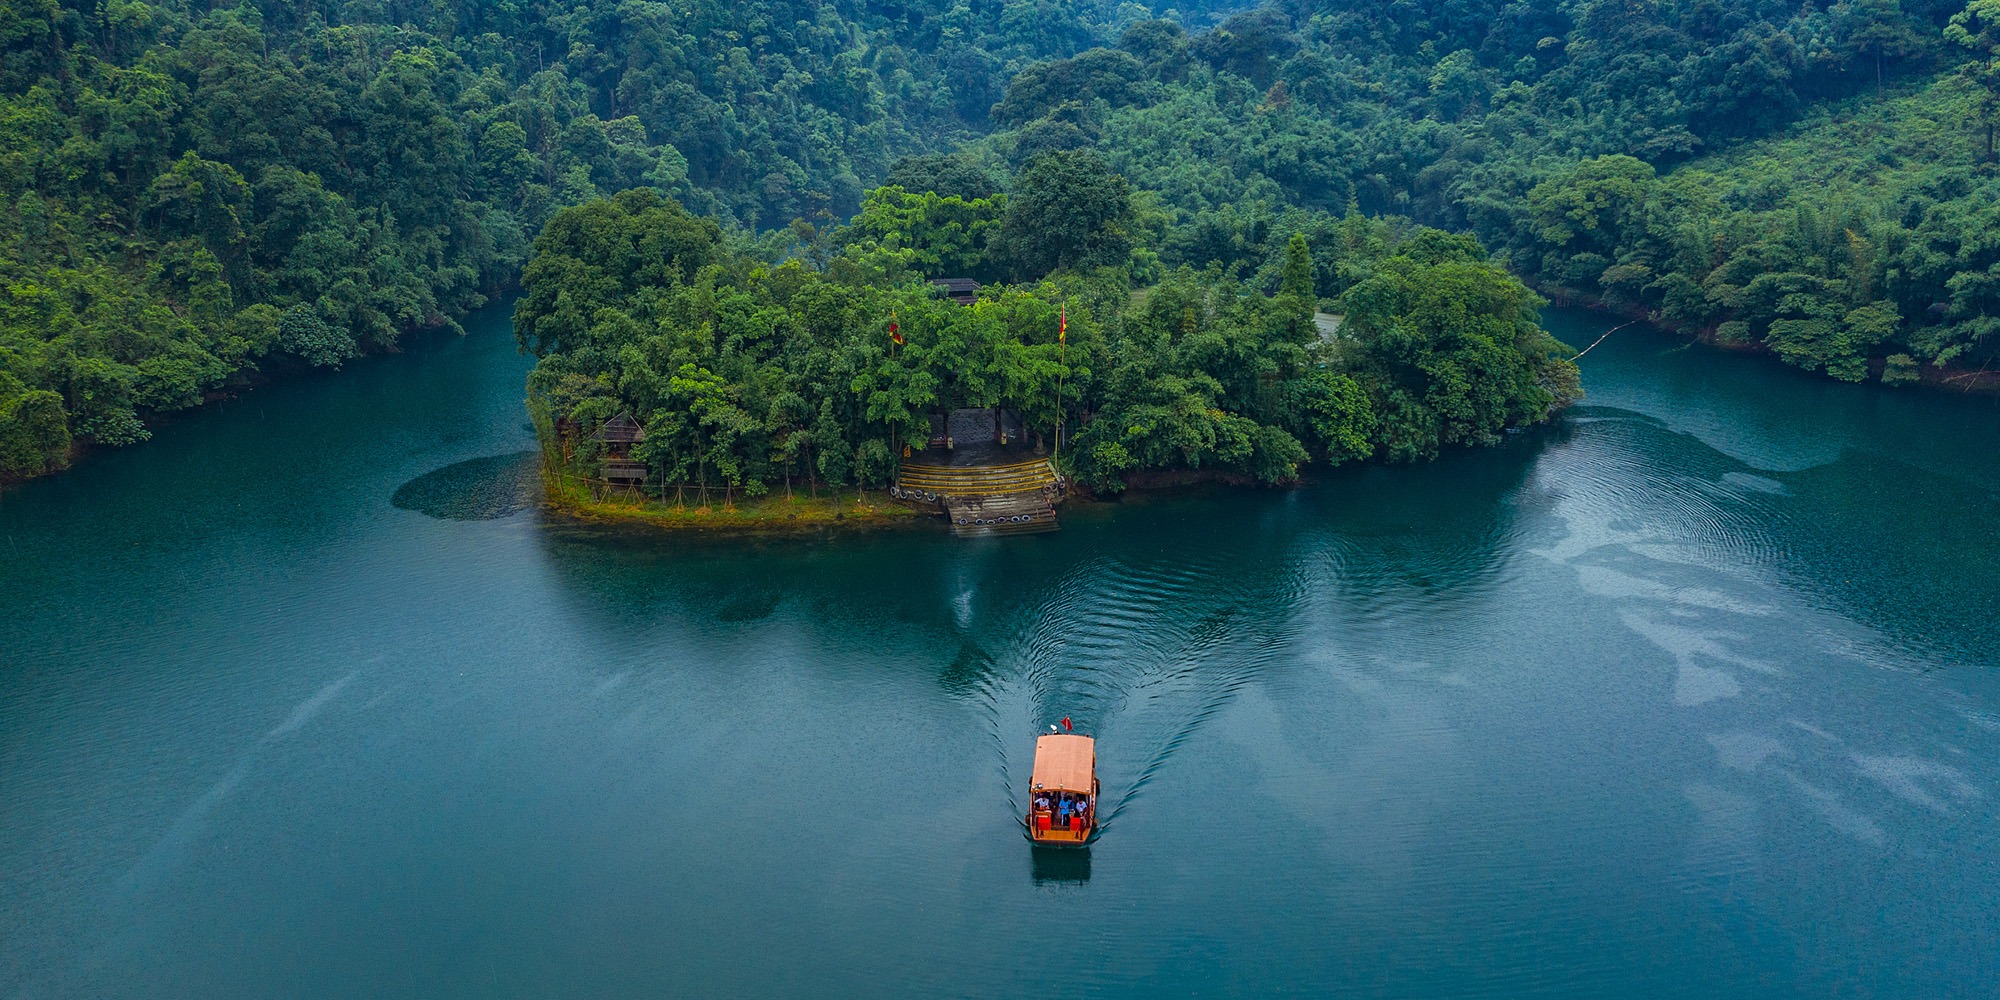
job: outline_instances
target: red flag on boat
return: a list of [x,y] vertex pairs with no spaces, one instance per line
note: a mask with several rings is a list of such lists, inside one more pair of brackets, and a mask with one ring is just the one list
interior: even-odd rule
[[1065,731],[1070,731],[1072,728],[1071,720],[1067,715],[1060,721]]

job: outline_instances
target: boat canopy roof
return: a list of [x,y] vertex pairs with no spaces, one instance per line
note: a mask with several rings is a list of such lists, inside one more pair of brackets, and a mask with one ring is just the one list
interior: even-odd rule
[[1093,791],[1094,767],[1094,741],[1091,737],[1069,734],[1041,735],[1037,740],[1032,779],[1032,789],[1089,794]]

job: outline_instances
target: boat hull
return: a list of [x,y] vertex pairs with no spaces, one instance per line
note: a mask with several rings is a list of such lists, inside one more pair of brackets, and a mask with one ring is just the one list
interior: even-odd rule
[[1056,848],[1080,848],[1087,847],[1098,833],[1095,823],[1079,832],[1067,830],[1052,829],[1046,833],[1039,831],[1031,822],[1027,827],[1027,835],[1033,846]]
[[1029,836],[1032,846],[1039,848],[1062,849],[1066,850],[1073,849],[1079,850],[1086,849],[1090,846],[1095,835],[1094,829],[1082,840],[1047,840]]

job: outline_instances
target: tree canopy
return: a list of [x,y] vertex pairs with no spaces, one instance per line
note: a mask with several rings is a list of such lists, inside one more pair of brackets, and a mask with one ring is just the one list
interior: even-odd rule
[[[1494,0],[1356,0],[1273,3],[900,3],[386,0],[346,3],[23,0],[0,9],[0,478],[60,468],[75,445],[142,441],[149,416],[195,405],[270,371],[339,364],[419,329],[441,329],[521,282],[531,243],[564,209],[647,188],[705,223],[627,210],[631,226],[693,227],[713,247],[680,280],[721,259],[796,257],[848,284],[948,274],[1032,286],[1046,275],[1120,268],[1144,287],[1185,267],[1275,293],[1294,233],[1306,236],[1322,304],[1342,294],[1363,258],[1326,252],[1333,232],[1352,213],[1474,234],[1498,266],[1556,301],[1585,303],[1771,352],[1836,378],[1906,381],[2000,362],[1995,128],[2000,128],[2000,11],[1991,0],[1658,0],[1524,4]],[[550,336],[567,337],[595,322],[576,305],[550,312]],[[623,249],[578,265],[609,276]]]
[[[661,482],[683,493],[883,485],[894,475],[906,444],[924,445],[934,413],[965,406],[1014,408],[1046,445],[1059,421],[1076,432],[1064,464],[1096,489],[1120,490],[1126,474],[1147,469],[1217,470],[1267,483],[1293,481],[1304,466],[1375,457],[1406,461],[1433,457],[1446,447],[1494,443],[1505,429],[1539,422],[1581,395],[1575,368],[1536,320],[1541,301],[1468,238],[1363,216],[1319,220],[1325,272],[1305,232],[1289,237],[1269,290],[1237,280],[1224,267],[1174,269],[1155,285],[1133,294],[1134,248],[1054,255],[1043,247],[968,239],[1079,183],[1133,200],[1122,179],[1080,156],[1031,162],[1004,199],[968,201],[889,186],[869,193],[856,220],[823,238],[833,246],[823,255],[732,253],[708,237],[715,231],[678,204],[643,191],[561,210],[537,241],[515,317],[521,343],[541,357],[529,382],[531,405],[555,463],[575,474],[594,475],[603,456],[586,432],[619,413],[631,413],[648,431],[640,453]],[[953,305],[923,280],[941,267],[1027,276],[1019,283],[988,286],[972,306]],[[1347,325],[1331,337],[1315,322],[1322,272]],[[1087,215],[1082,231],[1130,210]]]
[[[1016,71],[1041,59],[1078,54],[1114,40],[1134,11],[1108,3],[833,5],[780,0],[664,4],[621,0],[284,2],[23,0],[0,6],[0,480],[64,465],[73,440],[111,446],[144,439],[146,416],[197,404],[266,370],[337,365],[363,351],[388,350],[410,329],[443,328],[518,282],[530,241],[561,208],[640,187],[671,195],[729,231],[781,229],[793,220],[841,220],[900,157],[944,152],[989,129],[989,112]],[[989,197],[974,168],[948,180],[973,199]]]
[[[1043,146],[1058,128],[1152,196],[1133,224],[1161,234],[1151,245],[1165,265],[1223,263],[1245,276],[1269,267],[1298,213],[1363,211],[1476,234],[1503,265],[1558,301],[1587,303],[1724,341],[1764,346],[1786,361],[1840,378],[1906,381],[1940,366],[1979,369],[1999,360],[1993,206],[2000,203],[1990,136],[2000,119],[2000,11],[1991,0],[1848,0],[1804,7],[1752,0],[1522,5],[1496,2],[1387,4],[1364,2],[1259,7],[1192,36],[1171,22],[1141,21],[1125,28],[1115,49],[1130,60],[1080,52],[1018,74],[1001,104],[1009,128],[971,147],[991,160]],[[1070,82],[1059,101],[1049,81]]]

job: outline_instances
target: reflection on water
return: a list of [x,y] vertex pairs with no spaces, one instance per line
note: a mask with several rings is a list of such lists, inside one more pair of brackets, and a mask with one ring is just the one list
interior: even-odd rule
[[[1243,689],[1295,664],[1298,635],[1329,599],[1348,605],[1340,614],[1356,627],[1476,611],[1506,574],[1498,549],[1513,544],[1518,509],[1510,503],[1541,450],[1562,443],[1568,431],[1549,428],[1443,466],[1341,470],[1312,494],[1204,490],[1074,511],[1060,537],[965,542],[921,529],[870,537],[716,543],[661,536],[571,529],[540,536],[569,610],[624,641],[650,644],[674,636],[733,646],[766,640],[770,628],[811,649],[823,669],[852,660],[873,674],[924,668],[983,719],[996,759],[998,807],[1020,815],[1034,734],[1064,715],[1099,739],[1105,832],[1112,833],[1124,809]],[[1440,636],[1448,645],[1476,641],[1468,631]]]
[[1029,848],[1032,882],[1038,886],[1082,885],[1090,881],[1091,874],[1091,849],[1087,847],[1060,849],[1035,846]]
[[[1421,467],[1345,467],[1297,491],[1191,490],[1068,508],[1058,535],[964,542],[927,529],[722,540],[585,526],[523,509],[522,362],[498,317],[477,335],[213,412],[0,500],[0,802],[0,996],[996,995],[1051,988],[1029,955],[1076,993],[1109,996],[1347,991],[1366,996],[1682,996],[1973,995],[1995,980],[2000,894],[1991,877],[2000,753],[2000,642],[1982,610],[2000,605],[1993,407],[1814,382],[1738,359],[1697,357],[1633,328],[1584,358],[1591,399],[1557,425]],[[1065,714],[1098,740],[1104,832],[1089,851],[1034,850],[1020,834],[1034,735]]]

